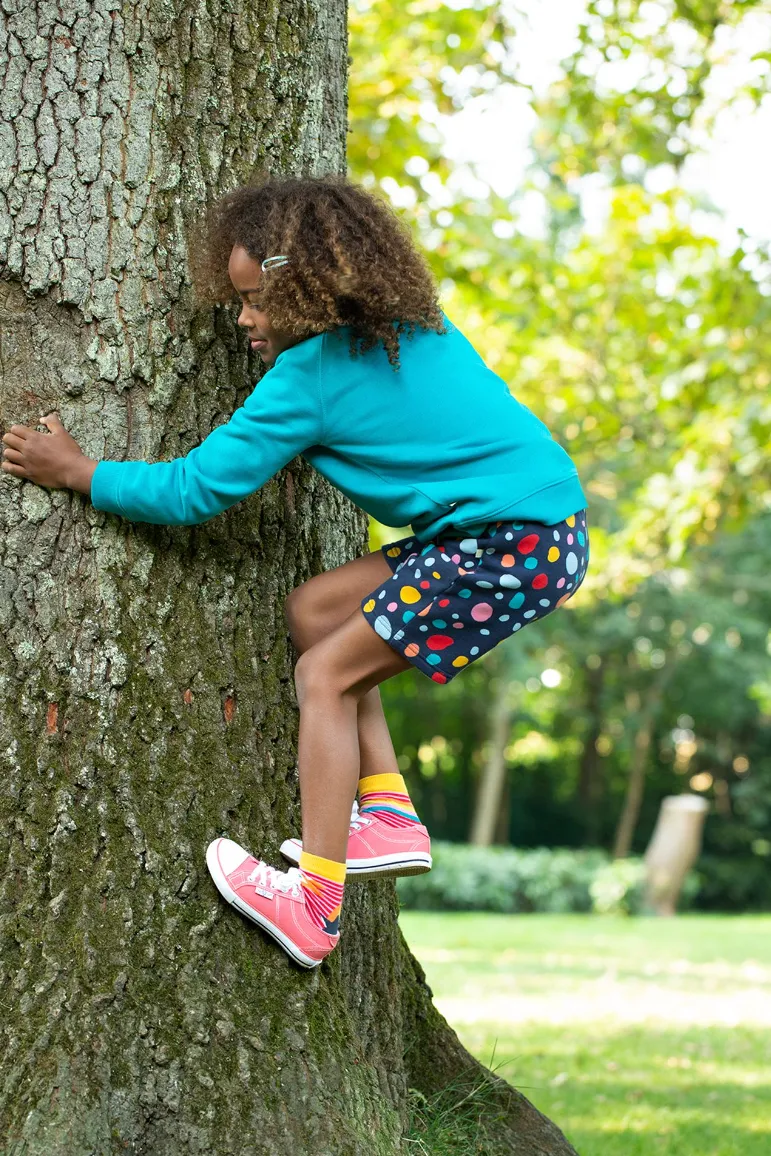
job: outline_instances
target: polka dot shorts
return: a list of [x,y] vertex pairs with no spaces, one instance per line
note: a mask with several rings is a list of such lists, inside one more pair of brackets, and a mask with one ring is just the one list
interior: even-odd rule
[[361,601],[361,610],[378,635],[434,682],[447,683],[459,672],[526,625],[546,616],[574,595],[585,575],[590,552],[585,509],[552,526],[534,522],[490,522],[479,536],[459,539],[443,535],[441,543],[422,543],[413,536],[381,547],[393,571],[392,576]]

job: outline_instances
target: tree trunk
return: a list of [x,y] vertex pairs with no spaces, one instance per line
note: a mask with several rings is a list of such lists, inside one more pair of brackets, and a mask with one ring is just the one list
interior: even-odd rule
[[668,665],[662,668],[650,687],[639,715],[634,740],[625,800],[615,833],[613,858],[624,858],[630,855],[642,804],[650,747],[656,716],[666,688],[675,673],[675,661],[671,656]]
[[677,903],[688,872],[697,860],[701,847],[703,827],[710,803],[702,797],[687,793],[682,795],[665,797],[662,801],[655,828],[645,854],[647,873],[646,902],[658,915],[672,916],[676,913]]
[[600,822],[602,801],[605,783],[604,765],[597,749],[597,742],[602,731],[602,697],[604,674],[604,666],[600,665],[597,669],[585,668],[586,689],[585,710],[588,723],[588,730],[583,746],[579,767],[577,796],[584,827],[584,843],[590,846],[599,846],[601,833]]
[[651,715],[645,715],[635,733],[634,742],[624,803],[616,830],[613,851],[613,858],[629,857],[642,803],[653,722]]
[[494,835],[494,841],[497,845],[504,846],[510,844],[511,808],[511,782],[510,777],[506,776],[503,785],[500,798],[500,805]]
[[[0,496],[0,984],[4,993],[0,1038],[0,1130],[8,1156],[82,1156],[126,1151],[151,1156],[204,1153],[216,1156],[376,1156],[401,1152],[409,1084],[429,1095],[460,1074],[482,1073],[435,1010],[419,969],[400,939],[394,886],[384,883],[347,889],[342,946],[320,970],[305,974],[219,899],[204,868],[204,849],[222,832],[278,863],[280,840],[298,829],[295,698],[283,603],[291,587],[366,550],[366,517],[299,458],[251,499],[202,527],[172,529],[125,522],[95,510],[77,494],[45,491],[3,474]],[[159,459],[183,455],[237,407],[253,370],[228,312],[196,309],[188,289],[186,239],[191,219],[216,195],[246,180],[265,157],[272,171],[342,171],[345,163],[345,0],[163,0],[3,1],[0,17],[0,189],[2,429],[55,408],[90,457]],[[504,1109],[495,1125],[495,1146],[522,1155],[573,1152],[557,1130],[509,1086],[488,1076]]]
[[494,695],[490,711],[487,753],[482,773],[470,831],[470,843],[487,847],[493,842],[498,824],[503,797],[506,773],[505,747],[511,728],[511,689],[507,671],[503,666],[494,682]]

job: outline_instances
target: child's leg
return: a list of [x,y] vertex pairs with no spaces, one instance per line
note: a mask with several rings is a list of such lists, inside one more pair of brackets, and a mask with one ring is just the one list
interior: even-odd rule
[[[363,879],[378,875],[413,873],[430,869],[430,841],[415,812],[399,770],[377,685],[346,704],[349,711],[355,710],[357,747],[344,753],[347,764],[352,766],[358,756],[359,777],[358,788],[368,824],[354,824],[348,844],[347,864],[354,877]],[[362,600],[391,575],[391,569],[379,551],[314,577],[293,591],[287,600],[286,614],[292,640],[301,657],[326,639],[360,608]],[[304,847],[298,839],[287,839],[282,845],[282,852],[291,862],[298,863]],[[408,838],[396,832],[409,827],[414,829]]]
[[358,706],[361,699],[381,682],[408,668],[410,663],[374,632],[358,606],[345,622],[301,655],[294,672],[300,713],[299,763],[303,824],[303,844],[298,871],[281,872],[250,855],[248,851],[226,838],[215,839],[207,848],[207,865],[218,890],[229,903],[272,935],[291,956],[304,967],[316,967],[335,947],[339,939],[339,919],[343,898],[351,807],[357,787],[360,761],[357,727]]
[[[293,644],[300,655],[338,628],[353,613],[367,593],[376,588],[392,573],[381,552],[376,551],[312,578],[291,592],[286,601],[286,617]],[[400,773],[377,686],[373,688],[358,701],[357,716],[357,729],[360,758],[360,776],[365,777],[381,774]]]
[[360,774],[360,761],[357,718],[360,700],[378,684],[410,667],[410,663],[375,633],[357,607],[344,623],[302,654],[294,671],[300,715],[299,758],[303,829],[303,852],[339,863],[345,863],[350,812]]

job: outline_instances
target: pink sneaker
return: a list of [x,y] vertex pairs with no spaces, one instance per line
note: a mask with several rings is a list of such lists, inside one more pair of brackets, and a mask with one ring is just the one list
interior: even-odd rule
[[[426,828],[418,823],[406,827],[393,827],[380,820],[376,813],[361,813],[354,802],[349,831],[346,865],[346,881],[419,874],[431,870],[430,838]],[[283,841],[280,851],[291,862],[298,864],[302,848],[302,841],[296,837]]]
[[299,870],[292,869],[284,873],[253,857],[235,842],[220,837],[209,845],[206,855],[207,867],[220,894],[236,909],[271,935],[297,963],[306,968],[316,968],[339,942],[340,934],[331,935],[321,930],[309,917],[306,910]]

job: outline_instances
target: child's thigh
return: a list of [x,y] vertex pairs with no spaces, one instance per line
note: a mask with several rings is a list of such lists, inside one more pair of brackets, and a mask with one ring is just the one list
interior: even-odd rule
[[391,575],[392,571],[381,551],[378,550],[312,577],[291,592],[286,599],[286,619],[295,648],[302,652],[341,625],[359,606],[363,598]]

